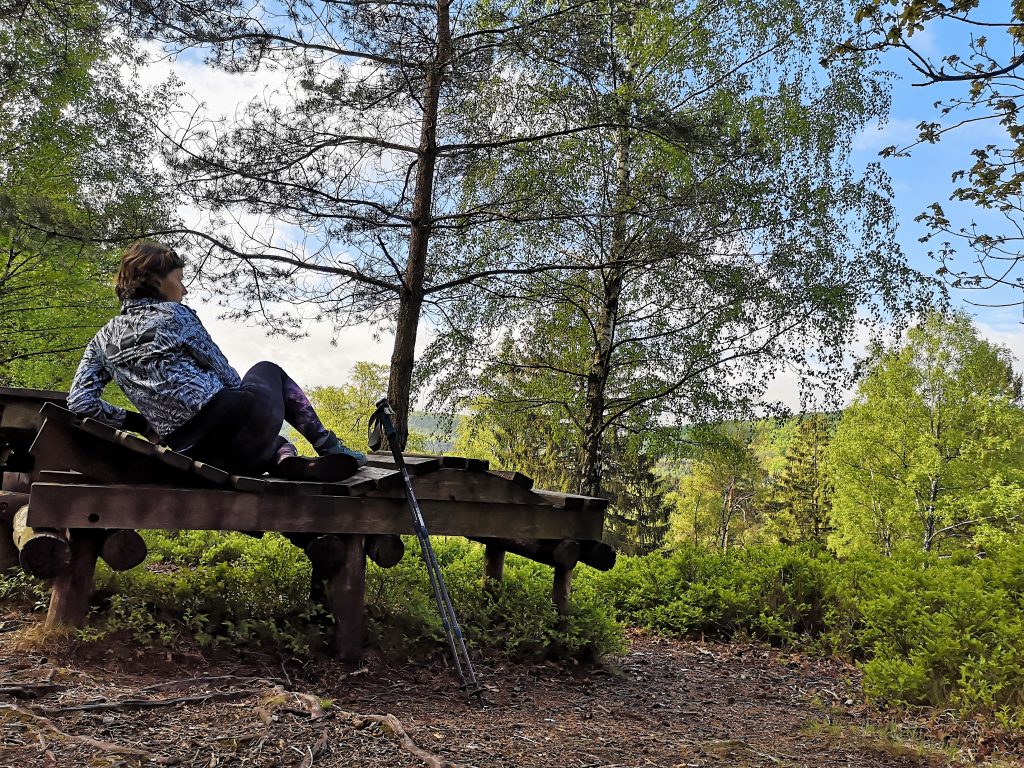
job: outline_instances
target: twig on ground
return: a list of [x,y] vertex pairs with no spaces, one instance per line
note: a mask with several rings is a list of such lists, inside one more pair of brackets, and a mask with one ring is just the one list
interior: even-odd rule
[[274,678],[258,677],[244,677],[228,675],[224,676],[198,677],[152,685],[139,689],[138,693],[163,691],[186,690],[193,687],[219,685],[228,685],[260,683],[265,683],[270,686],[281,685],[283,681]]
[[0,694],[13,696],[14,698],[25,699],[37,698],[50,693],[63,690],[68,686],[64,685],[48,683],[26,684],[21,684],[4,686],[0,686]]
[[[61,738],[96,748],[103,751],[141,757],[160,765],[176,765],[181,762],[177,758],[161,756],[144,750],[103,741],[84,736],[78,736],[61,731],[50,719],[17,705],[0,704],[0,713],[6,712],[15,713],[17,720],[21,720],[27,728],[37,725],[49,732]],[[53,753],[45,748],[45,740],[37,730],[37,735],[45,752],[48,756]]]
[[233,691],[213,691],[203,694],[163,699],[128,699],[111,702],[100,702],[52,708],[45,708],[41,711],[49,716],[81,711],[128,711],[171,706],[181,703],[187,703],[215,701],[229,701],[265,694],[268,689],[242,689]]
[[462,766],[430,753],[416,745],[408,735],[398,718],[391,714],[379,715],[356,714],[352,713],[351,718],[353,726],[360,730],[374,723],[381,725],[386,730],[390,730],[404,749],[427,764],[429,768],[462,768]]
[[328,732],[326,728],[321,732],[321,735],[312,747],[308,748],[307,752],[298,768],[311,768],[315,760],[326,747],[328,738]]

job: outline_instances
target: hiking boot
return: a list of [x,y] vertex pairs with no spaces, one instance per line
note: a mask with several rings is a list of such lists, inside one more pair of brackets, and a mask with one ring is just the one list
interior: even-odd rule
[[340,440],[332,431],[328,431],[325,435],[314,443],[314,448],[320,456],[342,454],[350,456],[356,459],[360,467],[366,465],[367,461],[366,455],[345,446]]
[[335,482],[346,479],[356,473],[361,466],[355,457],[341,453],[337,453],[314,458],[298,456],[288,456],[279,461],[270,473],[275,477],[290,480],[318,482]]

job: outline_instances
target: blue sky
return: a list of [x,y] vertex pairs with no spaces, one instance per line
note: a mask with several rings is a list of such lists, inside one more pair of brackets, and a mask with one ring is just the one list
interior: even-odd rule
[[[907,145],[915,140],[919,121],[939,119],[933,102],[966,91],[961,84],[914,87],[921,78],[908,64],[905,52],[893,51],[882,56],[881,68],[892,72],[891,88],[892,104],[889,115],[862,131],[855,142],[852,162],[860,168],[877,161],[890,176],[899,225],[898,240],[913,267],[930,274],[939,266],[927,257],[930,246],[918,241],[928,230],[913,220],[932,202],[939,201],[956,224],[993,223],[993,218],[966,205],[955,206],[947,201],[955,186],[951,178],[953,172],[971,165],[971,149],[989,143],[1005,143],[1005,136],[993,122],[966,127],[949,134],[938,144],[918,147],[910,158],[880,158],[878,152],[888,144]],[[390,355],[391,337],[380,338],[368,327],[349,330],[337,347],[330,345],[332,335],[325,325],[309,324],[307,338],[288,344],[267,340],[257,329],[217,319],[218,308],[196,302],[197,309],[236,367],[243,369],[268,355],[268,349],[304,384],[323,384],[344,381],[356,360],[387,361]],[[1024,370],[1024,329],[1020,307],[998,309],[967,305],[967,300],[998,301],[1005,296],[952,291],[953,304],[970,310],[985,337],[1010,347]],[[199,98],[218,99],[229,93],[242,102],[265,91],[273,76],[244,77],[213,71],[193,55],[180,60],[178,71]],[[956,24],[930,27],[913,39],[923,53],[935,59],[951,50],[966,52],[963,27]],[[773,397],[793,388],[792,382],[780,380]]]
[[[950,194],[960,184],[950,179],[953,173],[972,164],[971,150],[990,143],[1006,146],[1008,139],[994,120],[962,127],[945,135],[938,144],[918,146],[909,158],[879,158],[878,153],[883,147],[894,144],[904,146],[916,140],[918,123],[924,120],[941,121],[969,114],[960,112],[943,119],[933,103],[967,93],[967,83],[914,86],[924,80],[910,65],[905,51],[889,51],[882,57],[882,67],[894,73],[891,84],[892,104],[888,120],[861,133],[855,145],[853,159],[857,166],[879,161],[891,178],[894,204],[899,220],[898,239],[912,266],[932,274],[939,265],[928,258],[928,249],[935,249],[944,238],[938,237],[927,245],[918,241],[929,229],[913,220],[933,202],[939,202],[956,227],[975,222],[997,232],[1002,223],[996,216],[970,205],[950,202]],[[972,292],[952,290],[952,303],[971,312],[988,336],[1013,348],[1019,359],[1024,357],[1022,314],[1021,307],[999,308],[969,306],[968,301],[994,303],[1024,299],[1019,293],[1015,296],[1010,291]],[[955,51],[967,57],[967,30],[960,24],[931,25],[911,39],[923,54],[936,61],[943,55]],[[970,266],[970,252],[961,248],[963,266]]]

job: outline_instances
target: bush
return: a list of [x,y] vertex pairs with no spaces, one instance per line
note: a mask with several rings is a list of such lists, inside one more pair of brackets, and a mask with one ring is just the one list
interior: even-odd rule
[[593,577],[595,591],[612,607],[617,621],[674,636],[705,636],[723,639],[744,638],[849,656],[863,667],[865,692],[875,700],[900,705],[926,705],[958,708],[962,716],[981,714],[1014,728],[1024,723],[1024,545],[1007,545],[980,559],[966,552],[948,558],[909,550],[891,558],[866,553],[840,561],[826,553],[797,547],[765,546],[723,553],[687,547],[668,553],[621,559],[611,572]]
[[[284,538],[274,533],[257,540],[239,533],[186,531],[145,533],[154,567],[115,574],[100,566],[97,586],[113,595],[107,608],[95,612],[91,628],[82,636],[93,640],[120,633],[143,645],[178,647],[192,643],[205,647],[277,648],[304,655],[316,647],[330,619],[320,606],[309,604],[310,568],[307,558]],[[576,592],[572,617],[563,627],[550,600],[551,569],[513,555],[508,558],[503,585],[493,591],[482,589],[483,547],[460,539],[437,539],[433,544],[466,639],[474,650],[490,649],[513,658],[594,658],[623,649],[622,627],[611,619],[597,594],[584,588]],[[417,542],[410,537],[405,558],[390,570],[367,564],[367,614],[370,645],[388,653],[410,653],[443,649],[444,640],[438,613]]]
[[821,633],[826,611],[826,586],[832,562],[827,556],[802,549],[779,546],[734,550],[724,554],[687,546],[668,554],[657,553],[637,558],[620,558],[615,568],[598,579],[598,592],[614,609],[616,618],[629,625],[643,627],[674,636],[702,635],[726,639],[742,636],[776,644],[789,643]]

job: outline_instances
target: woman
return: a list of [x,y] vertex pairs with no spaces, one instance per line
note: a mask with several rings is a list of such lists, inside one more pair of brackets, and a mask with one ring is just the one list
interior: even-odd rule
[[[121,313],[109,321],[88,344],[71,387],[67,406],[76,413],[100,419],[114,426],[142,433],[194,458],[239,474],[262,474],[265,470],[278,477],[326,481],[343,480],[367,462],[364,455],[346,448],[331,431],[325,428],[300,387],[278,365],[260,361],[241,379],[209,335],[194,311],[180,303],[188,291],[183,283],[183,261],[172,249],[154,242],[139,241],[126,249],[116,279],[116,292],[122,303]],[[277,433],[285,420],[313,445],[320,459],[298,458],[296,448]],[[132,413],[102,401],[102,389],[113,378],[140,412]]]

